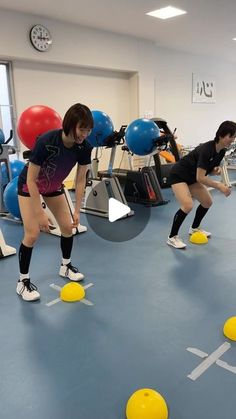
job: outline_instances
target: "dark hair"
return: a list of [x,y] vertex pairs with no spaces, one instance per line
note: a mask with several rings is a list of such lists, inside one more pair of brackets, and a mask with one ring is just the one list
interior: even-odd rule
[[236,123],[232,121],[226,121],[222,122],[217,131],[215,135],[214,141],[217,143],[219,142],[220,138],[220,137],[224,137],[228,135],[229,133],[230,137],[232,137],[236,135]]
[[79,122],[81,128],[85,128],[92,129],[94,124],[92,114],[89,108],[85,105],[78,103],[70,107],[67,111],[63,119],[62,127],[65,134],[67,137],[72,131],[74,138],[76,135],[76,127]]

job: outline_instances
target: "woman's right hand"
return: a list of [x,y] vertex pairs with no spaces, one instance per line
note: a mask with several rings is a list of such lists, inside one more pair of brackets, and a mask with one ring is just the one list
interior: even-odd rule
[[50,220],[49,220],[47,215],[45,211],[43,211],[39,214],[38,219],[39,227],[41,231],[46,232],[50,232],[49,223]]
[[222,183],[220,183],[219,186],[219,188],[218,188],[220,191],[221,192],[227,197],[231,194],[231,188],[227,186]]

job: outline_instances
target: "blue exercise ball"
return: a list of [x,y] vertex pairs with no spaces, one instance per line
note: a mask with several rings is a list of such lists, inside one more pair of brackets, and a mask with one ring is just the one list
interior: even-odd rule
[[4,144],[5,140],[5,136],[1,128],[0,131],[0,144]]
[[15,177],[6,187],[3,194],[3,198],[4,204],[6,208],[9,212],[11,214],[15,217],[20,219],[21,217],[19,205],[18,200],[18,177]]
[[[9,161],[10,169],[10,170],[12,178],[14,178],[20,175],[21,172],[25,166],[25,162],[19,160]],[[8,183],[9,182],[9,178],[7,168],[5,163],[2,163],[1,165],[2,183],[4,185]]]
[[93,110],[92,113],[94,122],[94,126],[91,133],[88,137],[87,139],[90,144],[94,147],[105,146],[106,144],[106,138],[111,135],[114,131],[114,126],[112,121],[110,117],[105,113],[101,111],[95,110]]
[[14,161],[10,161],[10,166],[12,177],[13,178],[14,178],[20,175],[20,174],[25,166],[25,163],[23,161],[17,160],[12,160]]
[[1,185],[4,186],[8,184],[9,182],[9,178],[8,173],[6,169],[6,165],[3,161],[1,164],[1,169],[0,167],[1,173]]
[[125,135],[126,142],[129,149],[134,154],[142,156],[147,155],[154,151],[157,146],[157,140],[160,135],[160,132],[158,127],[154,121],[147,119],[137,119],[128,125]]

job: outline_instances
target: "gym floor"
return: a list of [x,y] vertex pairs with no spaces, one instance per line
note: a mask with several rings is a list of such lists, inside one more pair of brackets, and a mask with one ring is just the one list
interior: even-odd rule
[[[234,221],[236,204],[236,188],[227,199],[217,191],[212,192],[214,203],[205,220],[204,227],[213,233],[207,245],[198,246],[189,243],[187,250],[176,250],[167,246],[166,242],[173,216],[178,206],[169,188],[162,193],[170,202],[166,205],[153,208],[149,222],[141,234],[131,240],[118,243],[102,239],[89,229],[87,233],[75,237],[72,262],[86,275],[84,285],[93,283],[86,291],[86,297],[93,305],[59,302],[50,306],[46,305],[59,296],[59,292],[49,285],[53,283],[61,287],[66,283],[58,275],[60,262],[59,239],[52,235],[42,234],[33,254],[31,270],[31,281],[37,285],[41,294],[41,302],[27,303],[16,295],[15,288],[18,277],[18,263],[16,255],[0,260],[1,278],[1,302],[0,311],[1,343],[0,348],[1,370],[0,402],[1,408],[1,419],[53,419],[124,419],[126,403],[133,392],[140,388],[152,388],[160,392],[167,402],[170,419],[232,419],[235,411],[235,392],[236,374],[215,363],[208,368],[194,381],[187,376],[203,361],[199,351],[210,354],[227,341],[232,347],[219,358],[230,366],[236,367],[236,343],[228,340],[222,333],[224,322],[230,317],[236,315],[236,298],[235,265],[236,225]],[[18,248],[23,234],[22,225],[1,219],[0,225],[7,244]],[[181,230],[181,236],[188,241],[187,232],[193,218],[193,212],[187,218]],[[82,215],[82,224],[87,224],[86,216]],[[129,220],[123,220],[119,222],[128,224]],[[191,352],[186,348],[195,348]]]

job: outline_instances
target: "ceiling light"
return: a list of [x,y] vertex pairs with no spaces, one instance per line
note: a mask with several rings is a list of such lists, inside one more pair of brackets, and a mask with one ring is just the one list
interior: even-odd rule
[[151,12],[145,13],[148,15],[158,18],[162,19],[166,19],[188,13],[186,11],[179,9],[176,8],[171,6],[167,6],[167,7],[155,10]]
[[236,41],[236,38],[233,38],[234,41]]

